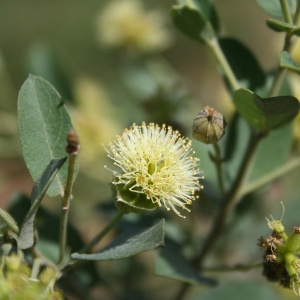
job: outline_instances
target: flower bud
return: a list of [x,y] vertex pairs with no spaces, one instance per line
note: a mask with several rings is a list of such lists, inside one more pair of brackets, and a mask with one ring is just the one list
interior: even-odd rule
[[46,286],[47,285],[56,280],[56,271],[51,267],[46,267],[41,273],[39,277],[41,283]]
[[226,122],[223,115],[219,113],[214,109],[208,106],[206,106],[198,115],[194,120],[193,129],[193,137],[199,141],[204,142],[202,143],[210,144],[218,142],[223,136],[225,132]]
[[72,130],[68,132],[67,137],[67,143],[66,152],[71,155],[77,155],[79,153],[80,147],[79,138],[77,133],[73,130]]
[[299,227],[295,227],[294,230],[294,232],[289,236],[287,241],[286,244],[289,251],[292,252],[299,251],[300,247],[300,238]]

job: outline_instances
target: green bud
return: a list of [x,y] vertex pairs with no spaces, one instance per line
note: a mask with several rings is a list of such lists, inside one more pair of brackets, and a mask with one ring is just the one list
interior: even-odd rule
[[7,256],[5,257],[5,261],[7,269],[10,271],[17,271],[20,267],[22,262],[23,256],[22,254],[13,254],[9,256]]
[[299,251],[300,247],[300,236],[299,227],[295,227],[294,230],[294,232],[289,236],[287,241],[286,242],[287,247],[290,252],[292,252]]
[[39,277],[40,281],[43,285],[47,285],[55,281],[56,277],[56,271],[51,267],[46,267],[41,273]]
[[206,106],[198,115],[194,120],[193,129],[193,137],[199,141],[204,142],[202,143],[210,144],[218,142],[223,136],[225,132],[226,122],[223,115],[219,113],[214,109],[208,106]]

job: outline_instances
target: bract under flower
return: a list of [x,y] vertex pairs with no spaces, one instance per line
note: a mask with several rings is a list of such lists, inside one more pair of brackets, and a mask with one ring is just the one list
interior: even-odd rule
[[199,159],[194,157],[194,153],[191,147],[191,140],[181,137],[178,131],[173,131],[171,127],[159,126],[152,123],[148,125],[144,123],[140,126],[133,124],[131,128],[125,130],[121,136],[118,136],[114,142],[109,144],[107,151],[109,157],[113,160],[115,165],[119,167],[119,171],[114,171],[115,179],[113,183],[116,185],[121,184],[128,188],[129,192],[145,194],[146,198],[159,205],[164,205],[168,210],[172,209],[177,215],[182,216],[176,207],[180,207],[189,211],[186,205],[190,205],[192,201],[196,199],[195,192],[202,188],[199,182],[200,174],[198,167]]

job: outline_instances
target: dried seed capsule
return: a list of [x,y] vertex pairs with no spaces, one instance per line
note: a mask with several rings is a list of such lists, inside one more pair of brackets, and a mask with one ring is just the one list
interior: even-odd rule
[[194,120],[193,129],[193,137],[199,141],[204,143],[209,144],[217,142],[221,139],[225,132],[226,122],[223,115],[219,113],[214,109],[208,106],[206,106],[198,115]]

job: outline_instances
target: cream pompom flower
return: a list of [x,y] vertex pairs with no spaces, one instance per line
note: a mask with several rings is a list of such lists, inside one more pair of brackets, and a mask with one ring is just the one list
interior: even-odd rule
[[135,0],[115,0],[117,1],[112,1],[105,7],[103,9],[97,17],[96,22],[97,38],[102,45],[113,47],[123,47],[141,52],[154,52],[163,50],[171,44],[172,39],[171,34],[165,25],[166,19],[164,15],[160,12],[155,10],[147,11],[142,5],[141,1]]
[[181,137],[178,131],[173,131],[173,129],[164,125],[161,127],[152,123],[147,125],[144,123],[140,126],[133,124],[131,128],[125,130],[121,136],[117,136],[116,140],[108,145],[108,156],[113,160],[115,165],[119,167],[120,171],[114,171],[114,185],[120,185],[132,193],[145,195],[147,200],[151,201],[158,206],[164,205],[168,211],[171,208],[177,215],[183,217],[177,209],[177,207],[190,211],[186,206],[191,204],[197,197],[194,193],[202,188],[199,181],[201,172],[198,168],[199,159],[195,157],[191,145],[191,141],[187,138]]

